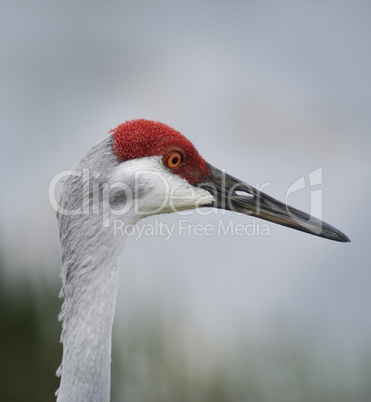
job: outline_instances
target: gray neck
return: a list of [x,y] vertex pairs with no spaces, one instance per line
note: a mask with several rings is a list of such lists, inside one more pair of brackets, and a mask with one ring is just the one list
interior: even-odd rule
[[[111,339],[116,300],[119,272],[118,262],[122,247],[123,239],[115,237],[111,227],[104,227],[102,220],[102,209],[99,207],[94,214],[90,200],[84,213],[69,215],[59,213],[58,217],[62,254],[62,275],[63,287],[61,293],[65,300],[60,317],[63,321],[63,327],[61,339],[63,346],[62,364],[58,372],[61,376],[61,382],[57,402],[75,402],[88,401],[105,402],[110,400]],[[88,189],[89,197],[93,197],[93,187],[99,190],[99,183],[105,183],[118,163],[112,152],[111,137],[108,137],[91,149],[75,169],[76,171],[89,170],[89,175],[69,177],[62,190],[60,204],[65,210],[78,210],[86,200],[86,193],[83,197],[83,188]],[[101,200],[101,194],[97,198]]]
[[105,254],[106,258],[102,258],[94,264],[87,259],[86,264],[81,265],[79,270],[70,282],[64,286],[63,293],[65,300],[62,312],[63,318],[63,330],[61,339],[63,343],[63,355],[62,364],[60,369],[61,381],[57,402],[91,401],[104,402],[110,400],[111,339],[116,300],[119,272],[117,256],[109,257]]

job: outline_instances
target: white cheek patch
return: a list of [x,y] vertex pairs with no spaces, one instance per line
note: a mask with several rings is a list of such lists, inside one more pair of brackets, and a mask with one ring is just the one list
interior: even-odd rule
[[170,187],[170,191],[168,195],[168,202],[171,212],[176,212],[182,210],[191,209],[210,204],[215,200],[213,196],[207,191],[189,184],[187,180],[176,175],[170,173],[171,177],[169,181]]
[[206,190],[193,186],[185,179],[168,171],[163,165],[160,156],[152,156],[129,161],[121,163],[115,172],[111,180],[113,186],[121,186],[129,190],[132,193],[126,198],[132,200],[135,214],[141,217],[157,214],[177,212],[189,209],[193,209],[205,205],[209,205],[215,201],[214,197]]

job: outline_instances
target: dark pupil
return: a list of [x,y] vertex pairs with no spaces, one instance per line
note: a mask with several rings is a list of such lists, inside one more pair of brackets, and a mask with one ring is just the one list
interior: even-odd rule
[[178,157],[173,157],[172,162],[173,165],[176,165],[178,162]]

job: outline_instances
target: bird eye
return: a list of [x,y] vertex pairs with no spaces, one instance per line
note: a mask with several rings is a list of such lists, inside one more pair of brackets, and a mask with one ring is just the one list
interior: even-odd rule
[[182,162],[183,160],[183,156],[180,152],[176,151],[174,151],[168,154],[165,160],[165,164],[169,169],[173,169],[178,167]]

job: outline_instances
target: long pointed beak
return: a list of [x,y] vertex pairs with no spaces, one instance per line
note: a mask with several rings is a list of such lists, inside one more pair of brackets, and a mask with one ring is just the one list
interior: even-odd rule
[[350,239],[343,233],[334,227],[306,213],[285,204],[275,199],[247,184],[209,165],[211,173],[209,180],[199,184],[198,186],[208,191],[214,196],[215,200],[210,206],[253,216],[285,226],[317,236],[341,242],[350,242]]

